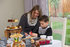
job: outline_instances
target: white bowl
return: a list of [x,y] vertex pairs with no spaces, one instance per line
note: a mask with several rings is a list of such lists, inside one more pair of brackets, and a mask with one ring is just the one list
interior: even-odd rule
[[46,35],[40,35],[41,40],[42,39],[46,39]]

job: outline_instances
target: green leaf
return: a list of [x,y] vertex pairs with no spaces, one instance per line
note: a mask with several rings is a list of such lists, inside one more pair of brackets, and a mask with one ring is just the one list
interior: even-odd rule
[[17,41],[19,41],[19,37],[18,36]]
[[16,38],[13,39],[16,40]]

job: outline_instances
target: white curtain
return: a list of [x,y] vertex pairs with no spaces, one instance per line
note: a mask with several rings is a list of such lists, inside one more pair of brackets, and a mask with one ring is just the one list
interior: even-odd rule
[[40,6],[42,10],[43,15],[48,15],[49,17],[49,9],[48,4],[48,0],[24,0],[24,13],[25,13],[31,10],[34,5],[40,5]]

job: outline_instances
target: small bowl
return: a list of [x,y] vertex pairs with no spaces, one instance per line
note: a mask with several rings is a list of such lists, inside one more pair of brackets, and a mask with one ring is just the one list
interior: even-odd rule
[[42,39],[46,39],[46,35],[41,35],[40,38]]

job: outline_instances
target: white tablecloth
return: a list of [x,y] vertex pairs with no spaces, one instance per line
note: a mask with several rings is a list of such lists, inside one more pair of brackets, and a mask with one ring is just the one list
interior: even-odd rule
[[53,40],[52,43],[53,44],[47,45],[42,45],[39,47],[61,47],[61,41],[57,40]]

